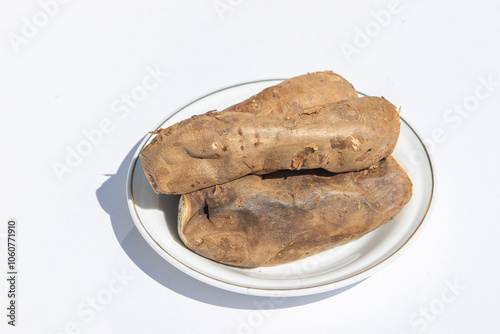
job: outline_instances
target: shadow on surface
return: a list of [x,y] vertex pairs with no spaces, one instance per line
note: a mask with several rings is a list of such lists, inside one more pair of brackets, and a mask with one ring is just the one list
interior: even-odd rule
[[116,174],[112,174],[96,191],[96,195],[101,206],[109,215],[116,238],[125,252],[130,258],[141,270],[160,284],[173,291],[195,300],[219,306],[242,309],[285,308],[308,304],[334,296],[349,289],[358,283],[336,290],[307,296],[280,298],[252,296],[228,291],[214,287],[189,276],[173,266],[160,256],[144,239],[136,227],[129,212],[126,195],[127,179],[128,170],[134,154],[139,146],[141,139],[130,151],[120,165]]

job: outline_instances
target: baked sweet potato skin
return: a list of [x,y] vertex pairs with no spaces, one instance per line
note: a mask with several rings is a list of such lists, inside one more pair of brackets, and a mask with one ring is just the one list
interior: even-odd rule
[[[358,97],[356,90],[346,79],[332,71],[310,73],[289,79],[266,89],[244,101],[228,108],[222,112],[246,113],[264,115],[284,115],[289,116],[297,113],[304,109],[329,103]],[[144,151],[142,155],[143,167],[154,191],[158,193],[178,194],[188,191],[193,191],[212,184],[204,182],[202,186],[192,182],[181,190],[177,186],[164,188],[159,180],[172,177],[167,176],[170,171],[169,167],[175,159],[169,158],[166,167],[159,159],[163,159],[163,156],[153,156],[159,152],[159,147],[153,148],[152,146],[159,145],[167,134],[178,132],[194,123],[192,118],[173,125],[167,129],[158,131],[158,135]],[[197,180],[197,175],[180,175],[185,180]],[[196,166],[196,160],[190,163]],[[226,176],[222,179],[233,179]],[[219,130],[220,134],[223,130]],[[181,167],[189,167],[189,165]]]
[[149,145],[144,148],[141,154],[143,168],[155,192],[169,194],[183,194],[217,184],[221,184],[249,174],[265,174],[280,170],[293,170],[322,168],[334,173],[356,171],[370,167],[393,152],[399,136],[400,128],[400,121],[398,109],[384,98],[372,97],[362,97],[307,108],[290,114],[271,114],[236,112],[232,111],[210,112],[181,122],[159,132]]
[[263,176],[251,175],[223,184],[182,195],[179,208],[178,233],[186,246],[200,255],[221,263],[244,267],[269,266],[297,260],[362,236],[395,217],[410,199],[412,194],[412,184],[406,172],[391,155],[371,168],[362,171],[339,174],[332,174],[322,170],[298,171],[283,171]]
[[226,111],[247,112],[265,115],[286,114],[299,112],[303,109],[315,106],[358,97],[358,94],[352,85],[345,79],[332,71],[322,71],[303,75],[286,80],[279,84],[265,89],[259,93],[240,103],[226,109]]

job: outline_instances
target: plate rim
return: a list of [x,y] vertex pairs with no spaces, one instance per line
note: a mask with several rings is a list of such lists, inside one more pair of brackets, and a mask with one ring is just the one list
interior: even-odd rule
[[[282,289],[270,288],[258,288],[235,284],[212,277],[193,268],[173,256],[156,241],[143,224],[136,209],[132,188],[134,171],[137,165],[139,156],[142,150],[153,135],[152,131],[156,130],[179,112],[193,104],[207,97],[236,87],[266,82],[279,82],[287,79],[264,79],[245,82],[225,87],[203,95],[182,106],[167,116],[152,130],[146,134],[134,153],[128,169],[126,192],[128,208],[136,227],[147,242],[163,259],[186,274],[212,286],[226,290],[250,295],[279,297],[304,296],[339,289],[361,281],[371,276],[392,262],[406,251],[422,232],[434,205],[434,199],[436,187],[434,167],[427,147],[419,134],[404,118],[400,116],[401,121],[414,133],[425,152],[430,169],[431,181],[431,188],[429,202],[421,220],[416,228],[404,243],[383,260],[364,270],[351,276],[327,283],[307,287],[287,288]],[[368,96],[367,94],[358,91],[359,95]]]

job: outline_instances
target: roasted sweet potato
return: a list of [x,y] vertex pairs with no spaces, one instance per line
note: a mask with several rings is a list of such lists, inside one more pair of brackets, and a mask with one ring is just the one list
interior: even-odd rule
[[336,173],[360,170],[371,166],[391,154],[396,145],[399,136],[400,122],[398,109],[384,98],[364,97],[346,100],[308,108],[293,112],[273,114],[227,111],[206,113],[181,122],[157,132],[157,136],[143,150],[141,155],[143,168],[155,192],[170,194],[183,194],[217,184],[221,184],[248,174],[264,174],[279,170],[292,170],[321,168]]
[[[264,115],[289,115],[300,112],[301,110],[315,106],[357,97],[358,95],[353,86],[345,79],[332,71],[325,71],[321,72],[310,73],[286,80],[277,85],[265,89],[259,93],[242,102],[229,107],[224,111],[250,113]],[[179,193],[180,190],[175,189],[167,190],[157,187],[158,180],[165,178],[170,168],[161,167],[161,163],[156,159],[164,159],[160,156],[152,156],[158,153],[158,147],[153,148],[162,138],[164,134],[185,126],[192,120],[187,120],[174,125],[165,131],[159,131],[158,135],[148,147],[142,155],[144,170],[153,187],[154,191],[160,193]],[[181,191],[191,191],[201,188],[197,184],[195,188],[188,185],[188,188]],[[172,164],[173,159],[169,159],[168,165]],[[193,179],[189,176],[188,180]]]
[[306,74],[286,80],[279,84],[265,89],[259,93],[240,103],[226,109],[225,111],[248,112],[266,115],[295,113],[300,111],[305,108],[358,97],[358,94],[350,82],[339,75],[331,71],[325,71]]
[[395,216],[412,197],[412,184],[406,172],[391,155],[367,170],[338,174],[332,174],[322,170],[296,171],[281,171],[266,175],[249,175],[230,182],[182,195],[179,207],[178,233],[185,245],[200,255],[218,262],[236,266],[249,267],[274,265],[296,260],[325,250],[350,240],[358,238],[380,226]]

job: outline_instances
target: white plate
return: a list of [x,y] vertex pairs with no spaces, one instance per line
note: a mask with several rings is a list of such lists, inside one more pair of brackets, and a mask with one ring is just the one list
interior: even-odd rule
[[[413,183],[413,197],[396,218],[361,238],[307,258],[283,265],[246,269],[220,264],[202,257],[187,249],[177,235],[177,209],[179,196],[165,195],[158,195],[154,193],[143,171],[140,159],[140,150],[152,140],[153,135],[147,135],[135,153],[129,170],[127,191],[128,203],[132,217],[139,231],[154,250],[170,263],[182,271],[204,282],[223,289],[246,294],[265,296],[297,296],[323,292],[347,286],[365,279],[394,259],[414,241],[416,234],[420,232],[432,202],[434,183],[431,161],[422,141],[408,123],[402,120],[400,139],[393,155],[408,171]],[[283,80],[265,80],[256,82],[245,83],[220,90],[197,99],[174,113],[162,122],[157,128],[164,128],[196,114],[216,109],[221,110],[245,99],[267,87],[277,84]]]

